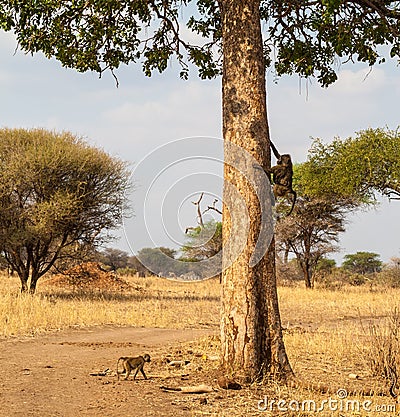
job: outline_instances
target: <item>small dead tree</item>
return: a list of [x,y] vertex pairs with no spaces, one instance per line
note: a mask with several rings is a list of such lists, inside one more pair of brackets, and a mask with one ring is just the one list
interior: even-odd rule
[[[218,199],[214,199],[213,204],[208,206],[205,210],[201,211],[201,204],[204,194],[202,192],[197,202],[192,202],[197,208],[197,215],[198,227],[187,227],[185,232],[187,236],[187,242],[182,247],[182,251],[186,259],[196,262],[208,259],[214,258],[214,262],[219,263],[218,271],[219,277],[222,267],[222,259],[218,259],[218,256],[221,257],[222,251],[222,223],[213,220],[209,221],[204,221],[203,215],[212,209],[221,215],[221,211],[216,206]],[[215,265],[213,262],[213,269],[215,269]],[[206,269],[205,274],[209,273]]]

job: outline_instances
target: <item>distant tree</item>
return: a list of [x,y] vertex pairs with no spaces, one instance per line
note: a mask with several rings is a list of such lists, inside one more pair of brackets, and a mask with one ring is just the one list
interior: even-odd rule
[[348,210],[348,206],[342,201],[330,201],[325,199],[309,198],[302,197],[297,201],[296,207],[292,214],[281,219],[277,223],[276,228],[277,250],[284,254],[287,259],[287,252],[292,252],[296,257],[298,264],[302,270],[306,288],[314,288],[314,273],[319,261],[327,254],[336,251],[337,247],[334,244],[338,242],[339,233],[344,231],[345,219]]
[[122,250],[113,248],[107,248],[100,252],[99,251],[98,257],[101,262],[110,267],[112,271],[116,271],[118,269],[122,268],[126,268],[128,263],[129,255],[128,253]]
[[344,256],[344,260],[342,264],[342,268],[349,271],[354,273],[365,274],[369,274],[381,271],[382,267],[382,261],[378,258],[380,258],[379,254],[368,252],[358,252],[354,254],[348,254]]
[[194,260],[203,260],[214,256],[222,251],[222,223],[210,220],[202,226],[198,226],[188,231],[186,243],[182,246],[181,250],[184,257],[193,259]]
[[375,192],[385,196],[399,198],[400,194],[400,130],[378,129],[368,129],[357,133],[355,138],[350,137],[344,140],[337,138],[330,144],[325,144],[319,139],[315,140],[309,154],[308,161],[300,166],[302,180],[301,187],[301,193],[311,195],[328,195],[334,198],[348,197],[361,203],[373,203]]
[[164,247],[159,247],[155,249],[157,249],[160,250],[163,254],[172,259],[175,259],[177,252],[175,249]]
[[93,245],[103,243],[108,237],[105,232],[120,225],[122,220],[122,209],[127,206],[126,192],[129,187],[129,174],[125,163],[101,150],[89,146],[79,138],[67,132],[58,133],[37,129],[28,130],[20,129],[0,129],[0,250],[10,266],[18,273],[21,283],[21,291],[34,293],[38,279],[48,271],[67,248],[70,253],[82,245]]
[[130,256],[128,259],[127,264],[127,268],[131,270],[132,272],[140,274],[138,275],[145,277],[143,276],[151,275],[151,271],[150,271],[140,262],[136,256]]
[[400,285],[400,258],[398,257],[391,258],[389,263],[384,265],[383,270],[379,275],[379,281],[383,282],[386,285],[388,285],[393,288],[398,288]]
[[336,262],[334,259],[330,259],[323,257],[321,257],[316,266],[316,271],[322,273],[326,274],[327,273],[331,273],[336,267]]
[[321,257],[318,262],[315,268],[315,277],[314,281],[318,281],[322,282],[336,270],[336,261],[333,259],[329,259],[325,257]]
[[400,272],[400,258],[398,257],[392,257],[388,266],[395,269]]
[[[180,260],[193,263],[187,265],[188,272],[191,271],[200,277],[205,278],[213,276],[219,276],[222,269],[222,222],[216,222],[214,219],[204,223],[202,219],[199,226],[191,228],[187,232],[186,243],[181,247],[182,256]],[[207,260],[210,262],[203,262],[200,264],[196,264],[197,262]]]
[[[278,256],[276,261],[277,275],[278,282],[283,285],[284,285],[298,281],[304,281],[303,273],[300,268],[296,258],[284,260],[279,256]],[[279,249],[278,245],[276,249]]]
[[[320,258],[337,249],[338,234],[345,231],[345,218],[348,213],[364,205],[374,203],[374,193],[379,192],[385,195],[396,195],[400,182],[400,136],[395,132],[378,129],[370,129],[359,133],[355,140],[350,138],[344,141],[337,139],[327,146],[319,140],[315,140],[305,163],[296,165],[294,171],[294,186],[299,196],[295,209],[291,216],[283,217],[277,222],[277,234],[278,248],[286,261],[290,251],[294,253],[303,272],[307,289],[314,286],[314,275]],[[278,211],[286,212],[286,208],[280,209],[280,205],[286,206],[285,202],[278,204]]]
[[176,250],[164,247],[159,247],[157,248],[143,248],[137,252],[137,259],[145,268],[151,272],[156,275],[166,275],[171,272],[175,273],[176,267],[180,263],[175,261]]

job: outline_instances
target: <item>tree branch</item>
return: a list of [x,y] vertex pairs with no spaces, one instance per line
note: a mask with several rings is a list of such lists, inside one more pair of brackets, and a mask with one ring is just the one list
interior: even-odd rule
[[221,215],[222,215],[222,211],[218,209],[215,205],[218,201],[218,199],[215,199],[212,206],[208,206],[206,210],[204,210],[202,214],[204,214],[210,210],[214,210],[215,211]]
[[204,192],[202,192],[200,196],[198,201],[196,202],[192,202],[196,207],[197,205],[197,216],[199,225],[203,228],[204,226],[200,204],[204,194]]

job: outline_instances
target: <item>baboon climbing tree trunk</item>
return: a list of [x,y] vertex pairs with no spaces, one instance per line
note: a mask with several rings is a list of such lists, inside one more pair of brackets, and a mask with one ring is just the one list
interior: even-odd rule
[[261,259],[253,263],[262,227],[271,229],[272,212],[263,213],[265,200],[259,198],[265,190],[258,189],[260,182],[253,180],[255,174],[251,156],[264,167],[270,167],[270,153],[266,106],[265,72],[259,12],[259,1],[249,0],[220,0],[223,34],[223,131],[225,146],[223,232],[224,251],[223,258],[221,335],[223,354],[223,364],[226,372],[248,380],[254,380],[269,374],[280,377],[293,376],[284,347],[277,299],[273,232],[268,234],[269,240],[261,243],[264,248]]

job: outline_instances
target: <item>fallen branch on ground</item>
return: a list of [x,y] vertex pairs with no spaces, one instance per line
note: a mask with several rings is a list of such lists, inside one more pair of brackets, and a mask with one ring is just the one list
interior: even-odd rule
[[174,387],[160,386],[160,390],[161,389],[168,392],[171,391],[176,391],[184,393],[194,393],[192,394],[201,393],[207,393],[216,391],[213,387],[206,385],[202,384],[200,385],[194,386]]

